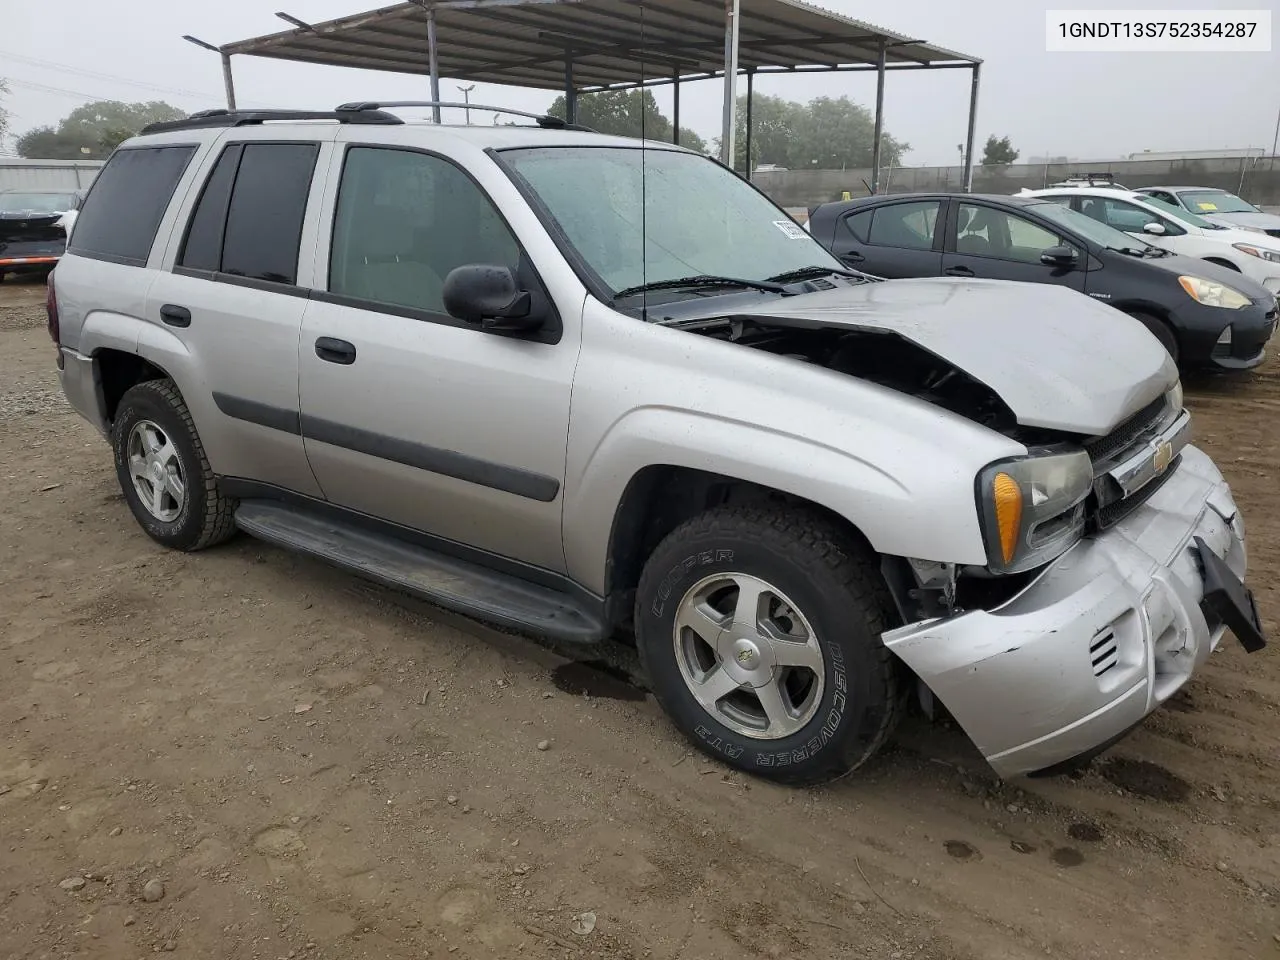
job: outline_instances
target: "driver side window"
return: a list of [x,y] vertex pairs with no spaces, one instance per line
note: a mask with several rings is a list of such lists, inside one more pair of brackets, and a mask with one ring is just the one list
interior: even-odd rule
[[486,195],[460,168],[440,157],[396,148],[350,147],[345,158],[333,227],[329,271],[329,293],[445,316],[442,294],[444,279],[456,267],[477,262],[519,268],[519,244]]
[[956,253],[992,257],[1015,262],[1039,264],[1041,255],[1047,249],[1064,244],[1061,237],[1031,221],[1005,211],[969,203],[961,203],[959,207]]

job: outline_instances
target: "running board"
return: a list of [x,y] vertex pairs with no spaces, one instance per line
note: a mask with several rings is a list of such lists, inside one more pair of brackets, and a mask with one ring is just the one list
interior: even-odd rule
[[287,548],[310,554],[367,578],[412,593],[436,605],[482,621],[574,644],[594,643],[606,635],[602,622],[567,593],[510,576],[347,523],[267,500],[241,500],[235,514],[236,526],[250,535]]

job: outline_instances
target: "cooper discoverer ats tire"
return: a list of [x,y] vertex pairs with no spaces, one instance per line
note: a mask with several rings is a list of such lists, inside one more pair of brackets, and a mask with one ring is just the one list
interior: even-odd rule
[[221,494],[188,409],[174,382],[166,380],[145,381],[130,388],[122,397],[112,424],[111,439],[119,484],[133,514],[146,533],[164,546],[192,552],[224,541],[234,534],[234,503]]
[[806,512],[754,507],[727,507],[711,510],[681,525],[661,542],[647,562],[637,590],[635,620],[639,652],[656,698],[682,732],[701,750],[743,770],[786,783],[818,783],[849,774],[873,755],[889,738],[905,706],[903,669],[879,638],[895,621],[891,599],[875,564],[856,541],[824,519]]

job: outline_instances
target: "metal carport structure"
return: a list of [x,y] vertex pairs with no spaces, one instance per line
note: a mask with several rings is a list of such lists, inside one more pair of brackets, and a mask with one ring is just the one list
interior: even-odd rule
[[748,176],[750,172],[752,86],[756,75],[870,71],[877,72],[872,192],[879,191],[885,75],[898,70],[966,69],[972,72],[963,187],[970,190],[981,60],[795,0],[414,0],[312,25],[283,12],[276,14],[295,26],[290,30],[215,47],[191,36],[186,38],[221,55],[228,107],[236,106],[230,57],[242,55],[430,76],[432,101],[438,101],[441,74],[460,80],[564,91],[571,122],[579,93],[673,84],[675,138],[679,137],[679,90],[684,82],[722,77],[725,85],[720,160],[734,167],[738,75],[745,73]]

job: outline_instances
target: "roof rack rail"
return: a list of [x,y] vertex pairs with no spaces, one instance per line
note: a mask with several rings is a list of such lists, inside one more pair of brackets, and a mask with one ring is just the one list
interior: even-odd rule
[[372,101],[341,104],[337,109],[340,112],[350,111],[361,112],[413,107],[450,108],[466,110],[476,110],[510,115],[534,120],[538,126],[547,129],[559,129],[586,132],[596,132],[593,128],[568,122],[560,118],[543,114],[537,114],[504,107],[463,102],[443,101]]
[[230,110],[219,108],[200,111],[178,120],[153,122],[144,127],[139,133],[146,134],[191,129],[217,127],[234,127],[264,123],[268,121],[330,120],[342,123],[371,124],[401,124],[403,120],[391,114],[376,110],[354,110],[318,111],[271,109],[245,110]]

